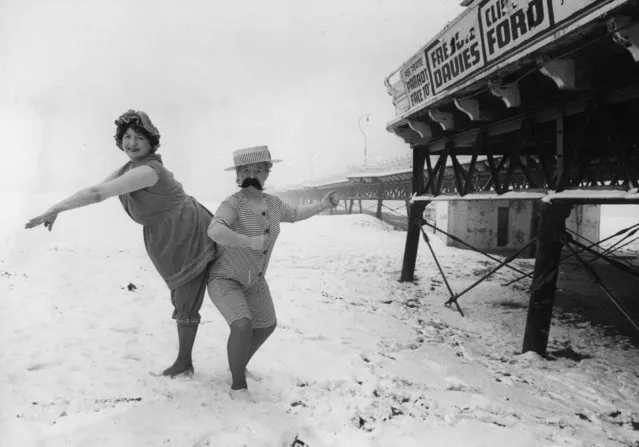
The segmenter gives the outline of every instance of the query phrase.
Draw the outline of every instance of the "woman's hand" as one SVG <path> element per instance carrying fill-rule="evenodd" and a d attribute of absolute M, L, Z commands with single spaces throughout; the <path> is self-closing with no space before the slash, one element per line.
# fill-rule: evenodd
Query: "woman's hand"
<path fill-rule="evenodd" d="M 322 198 L 321 203 L 326 207 L 333 208 L 339 205 L 339 198 L 337 197 L 337 193 L 334 191 L 330 191 Z"/>
<path fill-rule="evenodd" d="M 261 251 L 264 250 L 265 242 L 265 237 L 262 235 L 258 236 L 249 237 L 249 243 L 250 243 L 249 247 L 253 250 Z"/>
<path fill-rule="evenodd" d="M 48 228 L 49 231 L 51 231 L 53 225 L 59 213 L 56 209 L 49 209 L 44 213 L 30 220 L 25 224 L 25 228 L 28 229 L 33 228 L 39 225 L 44 224 L 45 228 Z"/>

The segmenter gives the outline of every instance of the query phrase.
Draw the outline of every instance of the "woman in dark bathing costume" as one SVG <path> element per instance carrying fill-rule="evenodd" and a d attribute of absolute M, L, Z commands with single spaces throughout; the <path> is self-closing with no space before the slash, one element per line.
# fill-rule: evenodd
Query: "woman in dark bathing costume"
<path fill-rule="evenodd" d="M 200 319 L 199 313 L 207 285 L 209 267 L 216 254 L 216 245 L 207 235 L 207 229 L 212 219 L 212 214 L 194 198 L 185 193 L 182 186 L 164 166 L 161 157 L 156 152 L 160 145 L 160 133 L 145 112 L 129 110 L 114 121 L 117 127 L 115 137 L 116 146 L 130 159 L 125 165 L 115 171 L 99 184 L 84 189 L 54 205 L 42 214 L 30 220 L 24 227 L 32 228 L 42 224 L 50 231 L 59 213 L 101 202 L 111 197 L 118 196 L 127 214 L 136 222 L 142 225 L 145 247 L 150 258 L 169 288 L 173 307 L 173 318 L 177 323 L 179 350 L 174 364 L 161 373 L 170 377 L 193 373 L 192 350 Z"/>

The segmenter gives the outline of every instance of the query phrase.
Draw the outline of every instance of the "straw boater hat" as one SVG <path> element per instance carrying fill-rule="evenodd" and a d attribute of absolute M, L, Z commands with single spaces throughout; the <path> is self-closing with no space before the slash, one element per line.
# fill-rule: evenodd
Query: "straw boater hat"
<path fill-rule="evenodd" d="M 272 160 L 267 146 L 256 146 L 248 148 L 235 150 L 233 153 L 234 166 L 226 168 L 225 171 L 232 171 L 241 166 L 256 163 L 265 162 L 274 163 L 281 162 L 281 160 Z"/>

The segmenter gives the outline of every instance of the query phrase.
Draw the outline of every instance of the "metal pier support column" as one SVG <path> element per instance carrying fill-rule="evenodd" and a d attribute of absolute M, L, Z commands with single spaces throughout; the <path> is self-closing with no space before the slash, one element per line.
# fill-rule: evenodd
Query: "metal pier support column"
<path fill-rule="evenodd" d="M 426 202 L 412 202 L 407 212 L 409 220 L 400 282 L 412 282 L 414 278 L 416 259 L 421 231 L 421 225 L 424 210 L 427 204 Z M 417 149 L 413 149 L 413 166 L 412 193 L 418 195 L 423 193 L 424 183 L 424 176 L 425 154 L 421 151 Z"/>
<path fill-rule="evenodd" d="M 571 211 L 571 205 L 563 203 L 539 203 L 539 210 L 540 215 L 537 236 L 537 243 L 533 282 L 528 311 L 523 344 L 522 352 L 533 351 L 545 356 L 548 343 L 552 314 L 555 298 L 556 285 L 562 245 L 560 237 L 565 230 L 565 222 Z"/>

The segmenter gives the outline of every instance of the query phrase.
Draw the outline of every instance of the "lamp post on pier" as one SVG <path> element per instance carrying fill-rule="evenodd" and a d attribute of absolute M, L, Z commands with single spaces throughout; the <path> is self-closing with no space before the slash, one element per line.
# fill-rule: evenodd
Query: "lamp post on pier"
<path fill-rule="evenodd" d="M 367 136 L 363 130 L 361 126 L 362 122 L 362 119 L 366 118 L 366 122 L 369 122 L 371 114 L 369 113 L 365 113 L 360 116 L 358 120 L 358 127 L 360 131 L 364 137 L 364 162 L 366 165 L 367 161 Z"/>

